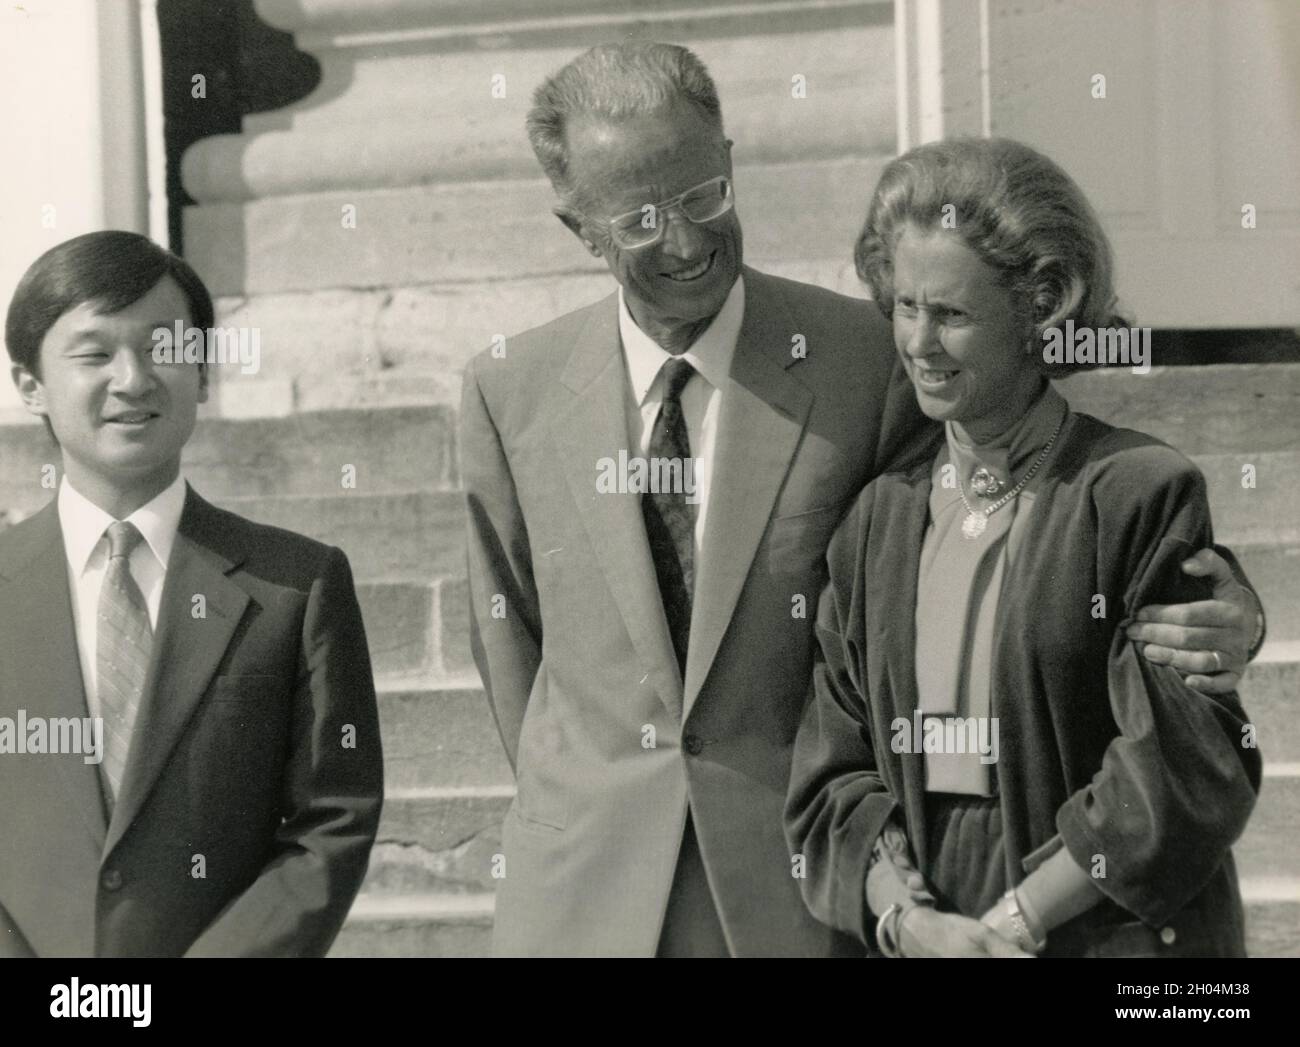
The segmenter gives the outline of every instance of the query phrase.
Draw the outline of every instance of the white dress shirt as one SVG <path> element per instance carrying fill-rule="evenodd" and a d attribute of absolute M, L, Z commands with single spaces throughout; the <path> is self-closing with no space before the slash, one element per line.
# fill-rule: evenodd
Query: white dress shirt
<path fill-rule="evenodd" d="M 116 520 L 72 487 L 65 477 L 60 485 L 57 507 L 67 561 L 78 652 L 90 717 L 100 716 L 97 681 L 97 629 L 100 592 L 106 571 L 109 545 L 105 531 Z M 146 600 L 151 626 L 156 630 L 166 572 L 186 497 L 185 480 L 179 476 L 165 490 L 125 519 L 139 530 L 144 539 L 131 553 L 128 568 Z"/>
<path fill-rule="evenodd" d="M 687 351 L 676 357 L 690 362 L 696 372 L 681 393 L 681 404 L 687 427 L 692 457 L 697 459 L 696 477 L 698 497 L 693 544 L 698 565 L 702 548 L 722 393 L 729 380 L 730 366 L 744 317 L 744 278 L 738 277 L 718 314 Z M 630 446 L 646 457 L 664 393 L 663 365 L 674 358 L 635 324 L 619 287 L 619 328 L 629 379 L 627 406 Z"/>

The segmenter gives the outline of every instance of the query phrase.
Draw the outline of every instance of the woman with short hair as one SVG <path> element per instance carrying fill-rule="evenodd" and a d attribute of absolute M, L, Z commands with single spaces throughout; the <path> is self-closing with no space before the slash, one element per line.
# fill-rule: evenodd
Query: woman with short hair
<path fill-rule="evenodd" d="M 1180 571 L 1182 560 L 1213 541 L 1204 481 L 1194 464 L 1157 439 L 1073 412 L 1047 379 L 1067 369 L 1045 363 L 1045 336 L 1072 321 L 1075 329 L 1127 326 L 1115 316 L 1110 250 L 1097 218 L 1075 183 L 1055 163 L 1021 143 L 995 138 L 929 143 L 891 162 L 876 189 L 856 251 L 857 269 L 887 317 L 923 412 L 945 424 L 946 438 L 935 458 L 873 480 L 839 528 L 828 552 L 830 580 L 820 602 L 815 691 L 797 738 L 787 812 L 788 836 L 805 860 L 804 897 L 817 918 L 896 955 L 1243 955 L 1243 915 L 1230 848 L 1247 823 L 1259 786 L 1262 763 L 1237 695 L 1202 695 L 1172 669 L 1142 659 L 1125 633 L 1128 616 L 1146 603 L 1206 599 L 1209 585 Z"/>

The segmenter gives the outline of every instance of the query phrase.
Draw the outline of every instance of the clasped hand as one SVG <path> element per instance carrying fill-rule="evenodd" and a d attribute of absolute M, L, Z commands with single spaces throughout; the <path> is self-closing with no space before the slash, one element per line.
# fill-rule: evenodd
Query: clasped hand
<path fill-rule="evenodd" d="M 898 930 L 902 955 L 908 958 L 935 957 L 997 957 L 1034 958 L 1032 953 L 1026 952 L 992 925 L 955 913 L 945 913 L 927 905 L 917 905 L 907 909 L 900 920 Z M 984 919 L 994 921 L 998 910 L 996 906 Z M 1013 933 L 1007 927 L 1006 934 Z"/>

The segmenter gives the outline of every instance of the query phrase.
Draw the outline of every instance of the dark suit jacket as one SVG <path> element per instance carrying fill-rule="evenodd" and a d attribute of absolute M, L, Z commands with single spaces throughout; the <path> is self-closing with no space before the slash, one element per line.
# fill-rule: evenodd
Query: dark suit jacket
<path fill-rule="evenodd" d="M 382 758 L 369 654 L 347 560 L 340 551 L 283 530 L 262 526 L 211 506 L 189 489 L 164 586 L 150 674 L 125 775 L 110 823 L 106 821 L 97 768 L 76 755 L 0 754 L 0 947 L 47 956 L 258 956 L 323 955 L 336 935 L 365 874 L 382 804 Z M 54 503 L 0 536 L 0 716 L 87 717 L 79 665 L 62 536 Z M 356 747 L 343 746 L 346 724 L 355 727 Z M 207 603 L 205 616 L 195 617 L 197 594 Z"/>
<path fill-rule="evenodd" d="M 872 304 L 746 269 L 744 318 L 721 407 L 709 504 L 684 679 L 673 653 L 637 495 L 597 494 L 597 462 L 629 446 L 625 366 L 618 332 L 616 295 L 508 341 L 504 358 L 480 354 L 465 374 L 461 453 L 469 514 L 469 555 L 475 656 L 519 787 L 502 835 L 507 871 L 497 890 L 495 949 L 508 954 L 653 955 L 659 939 L 688 806 L 724 932 L 733 954 L 824 955 L 848 943 L 814 921 L 801 900 L 781 820 L 792 748 L 811 669 L 814 606 L 825 577 L 825 543 L 855 495 L 909 440 L 938 431 L 923 419 L 893 351 L 890 329 Z M 801 334 L 807 357 L 791 353 Z"/>
<path fill-rule="evenodd" d="M 1079 415 L 1043 479 L 1019 554 L 1007 571 L 998 608 L 992 677 L 993 715 L 1000 719 L 1000 758 L 996 768 L 1006 847 L 1006 882 L 1012 885 L 1062 844 L 1089 871 L 1103 855 L 1105 875 L 1095 881 L 1107 900 L 1049 935 L 1049 955 L 1238 955 L 1244 951 L 1242 910 L 1229 847 L 1243 830 L 1261 782 L 1260 750 L 1242 746 L 1246 715 L 1235 694 L 1208 696 L 1186 687 L 1178 671 L 1146 662 L 1119 626 L 1141 605 L 1209 598 L 1209 583 L 1182 575 L 1179 563 L 1213 541 L 1203 478 L 1190 462 L 1154 438 Z M 892 751 L 893 720 L 911 720 L 917 706 L 914 621 L 920 553 L 928 518 L 930 463 L 880 477 L 867 488 L 829 545 L 830 582 L 820 602 L 814 698 L 798 735 L 787 815 L 791 846 L 807 854 L 806 899 L 820 920 L 868 939 L 864 884 L 869 853 L 887 818 L 900 817 L 923 873 L 926 868 L 924 755 Z M 1097 594 L 1105 597 L 1105 617 L 1093 618 Z"/>

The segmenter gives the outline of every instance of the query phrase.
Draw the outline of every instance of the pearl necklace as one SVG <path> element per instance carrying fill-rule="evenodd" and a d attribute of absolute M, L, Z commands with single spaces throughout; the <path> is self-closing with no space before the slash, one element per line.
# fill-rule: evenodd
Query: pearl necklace
<path fill-rule="evenodd" d="M 1059 434 L 1065 419 L 1062 417 L 1048 441 L 1026 474 L 1010 491 L 983 510 L 976 509 L 971 506 L 966 497 L 963 485 L 959 479 L 959 494 L 967 514 L 961 526 L 961 532 L 965 538 L 973 540 L 981 536 L 987 528 L 988 517 L 1015 498 L 1033 477 L 1045 461 Z"/>

